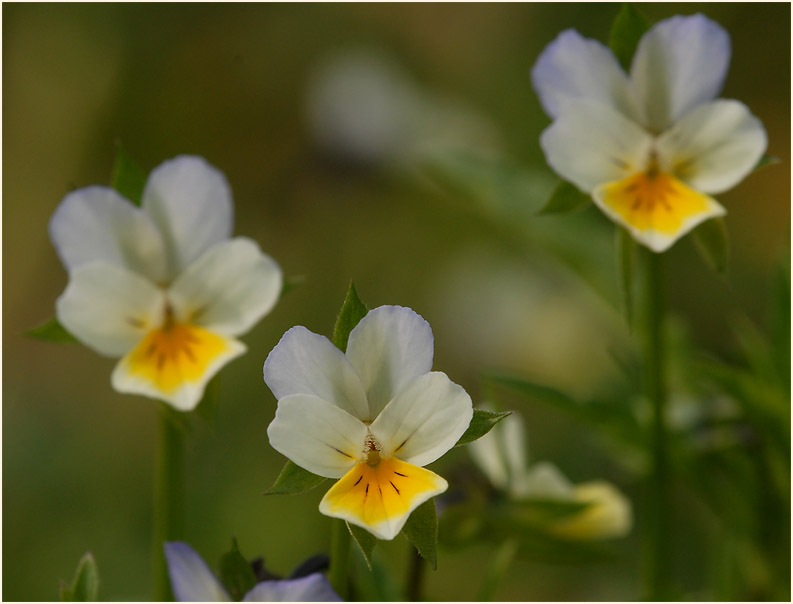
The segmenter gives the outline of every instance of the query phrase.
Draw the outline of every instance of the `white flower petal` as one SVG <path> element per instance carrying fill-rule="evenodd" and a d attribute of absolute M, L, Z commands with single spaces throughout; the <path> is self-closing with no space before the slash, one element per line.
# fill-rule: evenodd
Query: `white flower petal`
<path fill-rule="evenodd" d="M 505 418 L 495 427 L 501 429 L 503 453 L 513 483 L 519 477 L 524 475 L 526 471 L 528 453 L 526 444 L 525 429 L 523 419 L 519 414 L 515 413 Z"/>
<path fill-rule="evenodd" d="M 270 311 L 278 299 L 282 284 L 281 270 L 272 258 L 262 253 L 258 245 L 252 240 L 242 237 L 219 243 L 208 250 L 189 266 L 174 282 L 169 290 L 168 295 L 178 319 L 206 327 L 219 333 L 235 336 L 246 332 L 263 316 Z"/>
<path fill-rule="evenodd" d="M 720 25 L 700 14 L 690 16 L 676 16 L 659 22 L 641 38 L 635 54 L 631 68 L 631 77 L 646 113 L 644 122 L 647 127 L 659 133 L 665 130 L 675 121 L 698 105 L 716 97 L 721 90 L 728 68 L 731 52 L 729 35 Z"/>
<path fill-rule="evenodd" d="M 312 394 L 335 405 L 362 420 L 369 420 L 369 413 L 364 389 L 358 376 L 346 356 L 326 338 L 316 334 L 301 326 L 296 326 L 287 331 L 266 359 L 263 370 L 264 380 L 278 400 L 293 394 Z"/>
<path fill-rule="evenodd" d="M 518 498 L 530 497 L 544 499 L 573 500 L 575 496 L 574 487 L 555 465 L 548 462 L 539 462 L 531 467 L 520 480 L 513 485 L 512 495 Z"/>
<path fill-rule="evenodd" d="M 549 164 L 558 175 L 574 184 L 583 191 L 591 193 L 596 186 L 605 182 L 621 179 L 633 172 L 642 169 L 647 162 L 652 144 L 652 138 L 639 126 L 615 111 L 603 105 L 584 101 L 568 103 L 566 110 L 542 133 L 540 143 Z"/>
<path fill-rule="evenodd" d="M 670 171 L 693 188 L 706 193 L 714 194 L 729 190 L 749 174 L 762 156 L 767 146 L 767 136 L 761 121 L 753 116 L 745 105 L 735 100 L 717 100 L 698 107 L 680 119 L 657 140 L 657 148 L 662 161 Z"/>
<path fill-rule="evenodd" d="M 604 104 L 636 121 L 640 115 L 630 81 L 611 50 L 596 40 L 586 39 L 572 28 L 562 32 L 543 50 L 532 69 L 531 75 L 533 85 L 547 114 L 555 119 L 563 112 L 567 103 L 576 100 L 589 100 Z"/>
<path fill-rule="evenodd" d="M 367 429 L 365 424 L 342 409 L 314 395 L 302 394 L 294 394 L 279 400 L 275 418 L 268 427 L 267 432 L 271 446 L 303 468 L 315 474 L 332 478 L 340 478 L 362 457 L 367 435 Z"/>
<path fill-rule="evenodd" d="M 550 527 L 552 533 L 562 537 L 574 539 L 604 539 L 624 537 L 629 533 L 633 522 L 632 505 L 630 500 L 613 485 L 604 481 L 593 481 L 577 485 L 574 489 L 574 497 L 576 501 L 590 504 L 579 513 L 569 518 L 563 518 Z"/>
<path fill-rule="evenodd" d="M 369 312 L 350 333 L 346 354 L 361 380 L 366 392 L 369 408 L 369 416 L 363 419 L 373 420 L 392 398 L 412 379 L 431 371 L 434 348 L 433 334 L 429 324 L 419 315 L 409 308 L 397 306 L 381 306 Z"/>
<path fill-rule="evenodd" d="M 224 175 L 202 158 L 195 156 L 180 156 L 161 164 L 150 173 L 143 194 L 143 208 L 159 227 L 163 234 L 169 261 L 168 272 L 171 278 L 175 277 L 206 250 L 215 244 L 231 236 L 233 225 L 233 207 L 231 191 Z"/>
<path fill-rule="evenodd" d="M 186 324 L 176 324 L 166 329 L 152 331 L 131 351 L 122 358 L 116 366 L 111 376 L 111 384 L 119 392 L 138 394 L 164 401 L 180 411 L 192 411 L 202 399 L 207 384 L 226 364 L 246 351 L 245 345 L 230 337 L 208 331 L 198 326 Z"/>
<path fill-rule="evenodd" d="M 452 382 L 443 372 L 431 372 L 415 379 L 402 389 L 396 397 L 387 405 L 370 426 L 371 433 L 382 446 L 381 456 L 386 457 L 394 456 L 406 462 L 419 466 L 424 466 L 437 459 L 454 446 L 467 428 L 473 415 L 472 400 L 462 387 Z"/>
<path fill-rule="evenodd" d="M 496 425 L 489 433 L 471 443 L 466 447 L 472 458 L 482 471 L 496 488 L 504 490 L 508 488 L 510 477 L 505 461 L 500 450 L 500 443 L 501 435 L 499 429 L 501 425 Z"/>
<path fill-rule="evenodd" d="M 162 237 L 157 227 L 146 214 L 109 187 L 89 186 L 72 192 L 65 196 L 52 216 L 49 225 L 50 237 L 62 262 L 68 271 L 92 261 L 100 261 L 128 269 L 158 282 L 165 277 L 165 250 Z"/>
<path fill-rule="evenodd" d="M 164 542 L 164 551 L 171 583 L 172 590 L 177 601 L 186 602 L 198 602 L 209 601 L 214 602 L 231 601 L 230 597 L 201 556 L 187 544 L 182 542 Z"/>
<path fill-rule="evenodd" d="M 165 300 L 162 292 L 146 279 L 126 269 L 109 264 L 95 262 L 79 266 L 71 271 L 68 285 L 56 302 L 56 315 L 65 328 L 84 344 L 106 356 L 120 356 L 134 347 L 150 329 L 159 327 L 163 319 Z"/>
<path fill-rule="evenodd" d="M 244 596 L 243 601 L 248 602 L 337 602 L 342 600 L 332 587 L 327 579 L 321 573 L 316 573 L 296 579 L 263 581 L 259 583 Z"/>

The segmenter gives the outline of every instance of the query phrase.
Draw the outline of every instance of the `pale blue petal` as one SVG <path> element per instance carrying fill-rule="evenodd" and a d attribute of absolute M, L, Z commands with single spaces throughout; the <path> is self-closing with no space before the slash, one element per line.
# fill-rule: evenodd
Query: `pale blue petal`
<path fill-rule="evenodd" d="M 182 542 L 165 542 L 164 549 L 172 590 L 177 601 L 190 602 L 213 601 L 231 601 L 230 597 L 200 555 L 187 544 Z"/>
<path fill-rule="evenodd" d="M 585 100 L 605 104 L 633 120 L 640 116 L 630 82 L 611 50 L 596 40 L 584 38 L 575 30 L 569 29 L 560 33 L 541 53 L 532 69 L 531 75 L 533 85 L 546 112 L 553 118 L 557 118 L 570 101 Z"/>
<path fill-rule="evenodd" d="M 664 131 L 675 121 L 698 105 L 713 99 L 720 93 L 727 73 L 731 52 L 729 35 L 720 25 L 701 14 L 690 16 L 676 16 L 659 22 L 643 36 L 637 48 L 631 67 L 631 76 L 637 93 L 646 113 L 643 119 L 645 126 L 658 133 Z"/>
<path fill-rule="evenodd" d="M 250 602 L 338 602 L 342 600 L 333 589 L 327 579 L 321 573 L 315 573 L 302 578 L 291 580 L 264 581 L 258 584 L 244 596 L 243 601 Z"/>

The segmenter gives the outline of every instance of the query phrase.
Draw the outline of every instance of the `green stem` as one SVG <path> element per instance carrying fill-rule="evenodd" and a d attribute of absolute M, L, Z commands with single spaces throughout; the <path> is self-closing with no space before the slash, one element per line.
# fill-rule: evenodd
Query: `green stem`
<path fill-rule="evenodd" d="M 343 600 L 347 600 L 349 595 L 349 570 L 351 542 L 351 535 L 344 520 L 332 520 L 331 549 L 329 576 L 330 583 L 337 593 Z"/>
<path fill-rule="evenodd" d="M 408 572 L 406 590 L 407 600 L 413 602 L 417 602 L 421 600 L 421 595 L 425 568 L 426 564 L 416 548 L 412 544 L 408 544 L 409 548 L 409 555 Z"/>
<path fill-rule="evenodd" d="M 154 601 L 169 601 L 173 600 L 164 554 L 163 542 L 182 538 L 183 506 L 183 439 L 178 423 L 178 412 L 162 402 L 160 412 L 160 440 L 155 469 L 153 535 L 154 583 Z"/>
<path fill-rule="evenodd" d="M 646 595 L 649 600 L 661 601 L 669 598 L 669 582 L 671 570 L 669 522 L 670 501 L 669 492 L 667 440 L 665 417 L 666 390 L 664 361 L 665 353 L 663 334 L 665 305 L 664 300 L 662 255 L 646 250 L 645 327 L 645 394 L 651 405 L 652 411 L 650 442 L 651 450 L 651 470 L 647 492 L 648 502 L 648 523 L 647 544 Z"/>

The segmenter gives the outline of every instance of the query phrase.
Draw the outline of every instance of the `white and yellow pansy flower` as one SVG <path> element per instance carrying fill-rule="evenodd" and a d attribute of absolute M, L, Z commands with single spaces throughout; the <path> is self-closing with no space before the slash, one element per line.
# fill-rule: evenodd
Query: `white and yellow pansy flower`
<path fill-rule="evenodd" d="M 598 539 L 622 537 L 628 533 L 632 524 L 632 507 L 630 501 L 613 485 L 604 481 L 592 481 L 574 485 L 551 463 L 539 462 L 529 467 L 523 419 L 514 412 L 498 424 L 487 434 L 469 445 L 468 449 L 473 459 L 495 487 L 506 493 L 514 500 L 551 500 L 565 502 L 586 503 L 586 507 L 579 512 L 550 521 L 546 528 L 549 533 L 562 537 L 574 539 Z"/>
<path fill-rule="evenodd" d="M 444 373 L 431 371 L 433 356 L 433 336 L 429 323 L 409 308 L 384 305 L 369 312 L 350 333 L 345 355 L 327 339 L 300 326 L 289 329 L 264 363 L 264 379 L 278 400 L 276 415 L 267 432 L 272 446 L 302 468 L 321 476 L 339 479 L 321 499 L 320 512 L 359 525 L 381 539 L 392 540 L 401 530 L 414 508 L 448 489 L 445 479 L 422 467 L 434 461 L 454 446 L 468 426 L 473 414 L 471 399 L 462 387 L 450 381 Z"/>
<path fill-rule="evenodd" d="M 245 345 L 234 337 L 245 333 L 276 304 L 283 283 L 280 267 L 249 238 L 232 238 L 233 206 L 230 188 L 223 174 L 200 157 L 181 156 L 163 163 L 151 172 L 143 193 L 142 207 L 135 206 L 110 187 L 94 186 L 78 189 L 65 196 L 50 220 L 49 235 L 70 276 L 67 287 L 56 303 L 57 318 L 79 341 L 103 355 L 121 358 L 111 375 L 112 386 L 120 392 L 140 394 L 167 402 L 178 410 L 192 410 L 200 401 L 206 384 L 225 364 L 245 351 Z"/>
<path fill-rule="evenodd" d="M 761 122 L 741 102 L 716 98 L 725 80 L 730 56 L 730 39 L 725 29 L 699 13 L 690 17 L 676 16 L 657 23 L 640 40 L 628 74 L 623 71 L 612 51 L 599 42 L 584 38 L 574 30 L 566 30 L 545 48 L 532 69 L 532 80 L 543 107 L 554 122 L 541 135 L 541 145 L 549 164 L 559 175 L 589 194 L 605 214 L 628 230 L 636 240 L 658 253 L 663 251 L 701 222 L 727 212 L 712 196 L 734 187 L 754 168 L 766 149 L 767 137 Z"/>

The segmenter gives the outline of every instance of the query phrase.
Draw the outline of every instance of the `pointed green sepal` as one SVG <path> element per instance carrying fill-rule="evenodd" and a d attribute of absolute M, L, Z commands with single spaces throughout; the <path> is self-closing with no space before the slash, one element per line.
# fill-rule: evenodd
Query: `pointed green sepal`
<path fill-rule="evenodd" d="M 234 601 L 241 601 L 244 596 L 256 585 L 257 581 L 256 576 L 249 562 L 243 557 L 238 548 L 236 537 L 232 537 L 230 550 L 221 556 L 219 563 L 219 577 L 221 582 Z"/>
<path fill-rule="evenodd" d="M 60 601 L 86 602 L 98 600 L 98 595 L 99 579 L 98 572 L 94 558 L 92 554 L 88 551 L 80 560 L 73 578 L 71 584 L 61 582 L 60 589 Z"/>
<path fill-rule="evenodd" d="M 366 563 L 370 571 L 373 569 L 371 556 L 374 548 L 377 542 L 377 538 L 365 529 L 356 525 L 346 522 L 347 527 L 353 539 L 362 553 Z"/>
<path fill-rule="evenodd" d="M 763 155 L 754 167 L 752 171 L 755 171 L 768 166 L 781 162 L 781 158 L 777 156 L 769 155 Z"/>
<path fill-rule="evenodd" d="M 142 197 L 146 181 L 146 174 L 134 161 L 119 141 L 116 146 L 116 154 L 111 179 L 111 187 L 135 205 L 140 206 L 142 202 Z"/>
<path fill-rule="evenodd" d="M 346 351 L 347 344 L 350 333 L 358 323 L 367 313 L 367 308 L 358 295 L 353 283 L 350 283 L 346 297 L 339 314 L 334 328 L 332 340 L 333 344 L 339 348 L 342 352 Z"/>
<path fill-rule="evenodd" d="M 25 332 L 27 336 L 51 342 L 60 343 L 75 343 L 79 341 L 61 325 L 61 324 L 54 316 L 52 318 L 33 328 Z"/>
<path fill-rule="evenodd" d="M 641 38 L 650 27 L 650 22 L 630 3 L 624 3 L 614 21 L 609 36 L 609 46 L 624 69 L 629 70 L 636 49 Z"/>
<path fill-rule="evenodd" d="M 434 570 L 437 569 L 437 558 L 438 524 L 434 497 L 419 506 L 412 512 L 402 531 L 405 536 L 413 545 L 421 556 L 429 562 Z"/>
<path fill-rule="evenodd" d="M 480 409 L 474 409 L 472 419 L 468 427 L 454 446 L 460 446 L 474 441 L 480 438 L 486 434 L 499 422 L 511 414 L 511 411 L 501 412 L 493 412 Z"/>
<path fill-rule="evenodd" d="M 316 487 L 327 479 L 321 476 L 316 475 L 308 471 L 288 460 L 274 483 L 263 495 L 298 494 L 306 492 Z"/>
<path fill-rule="evenodd" d="M 729 253 L 729 239 L 724 218 L 717 217 L 704 222 L 692 232 L 693 240 L 700 255 L 708 266 L 723 276 L 727 269 Z"/>
<path fill-rule="evenodd" d="M 557 214 L 569 213 L 585 206 L 591 202 L 591 196 L 581 191 L 574 185 L 566 181 L 561 181 L 555 188 L 546 204 L 538 211 L 538 215 Z"/>

